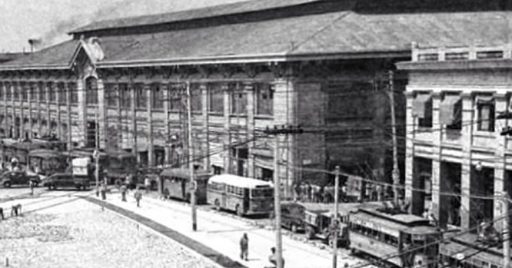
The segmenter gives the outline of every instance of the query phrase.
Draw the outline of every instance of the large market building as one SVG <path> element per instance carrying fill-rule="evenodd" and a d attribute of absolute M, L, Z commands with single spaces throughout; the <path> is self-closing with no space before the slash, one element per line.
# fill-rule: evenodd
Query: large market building
<path fill-rule="evenodd" d="M 469 1 L 325 0 L 258 0 L 165 14 L 95 22 L 71 32 L 70 40 L 0 65 L 0 129 L 6 137 L 31 138 L 53 134 L 68 143 L 68 148 L 99 145 L 103 149 L 123 149 L 137 154 L 139 162 L 150 166 L 182 163 L 187 150 L 187 122 L 186 89 L 190 88 L 193 152 L 196 165 L 218 172 L 227 172 L 259 178 L 272 178 L 274 140 L 262 133 L 266 127 L 286 124 L 303 126 L 304 134 L 283 136 L 279 161 L 281 173 L 288 185 L 300 180 L 325 178 L 312 170 L 331 170 L 339 164 L 346 173 L 359 174 L 372 179 L 389 181 L 392 160 L 391 146 L 390 104 L 387 96 L 390 83 L 395 93 L 398 134 L 404 137 L 405 109 L 403 92 L 407 77 L 394 72 L 394 62 L 408 60 L 411 56 L 411 42 L 447 45 L 476 43 L 482 40 L 504 40 L 501 32 L 507 1 Z M 399 139 L 400 161 L 403 164 L 405 140 Z"/>

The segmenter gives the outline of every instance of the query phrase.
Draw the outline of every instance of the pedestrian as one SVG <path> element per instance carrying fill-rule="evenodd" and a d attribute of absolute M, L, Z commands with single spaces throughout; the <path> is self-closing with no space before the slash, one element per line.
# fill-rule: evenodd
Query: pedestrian
<path fill-rule="evenodd" d="M 0 216 L 3 221 L 5 219 L 4 215 L 3 208 L 0 207 Z"/>
<path fill-rule="evenodd" d="M 273 265 L 277 267 L 277 262 L 276 249 L 277 248 L 273 247 L 271 249 L 271 255 L 269 257 L 269 262 L 273 264 Z M 284 268 L 285 261 L 282 255 L 281 257 L 281 267 Z"/>
<path fill-rule="evenodd" d="M 144 180 L 144 185 L 146 194 L 147 192 L 148 194 L 151 186 L 151 182 L 148 176 L 146 176 Z"/>
<path fill-rule="evenodd" d="M 140 201 L 142 197 L 142 193 L 139 187 L 137 185 L 137 188 L 134 194 L 134 197 L 136 201 L 137 205 L 137 207 L 140 207 Z"/>
<path fill-rule="evenodd" d="M 29 182 L 30 192 L 31 190 L 30 195 L 32 195 L 34 194 L 34 182 L 35 181 L 31 180 Z"/>
<path fill-rule="evenodd" d="M 312 201 L 312 188 L 310 183 L 308 183 L 306 187 L 307 195 L 307 201 L 310 202 Z"/>
<path fill-rule="evenodd" d="M 121 197 L 122 201 L 125 202 L 126 202 L 126 196 L 127 188 L 126 184 L 122 184 L 120 187 Z"/>
<path fill-rule="evenodd" d="M 301 198 L 301 183 L 299 182 L 297 182 L 294 187 L 295 193 L 295 201 L 299 201 Z"/>
<path fill-rule="evenodd" d="M 102 200 L 106 200 L 107 185 L 104 182 L 101 186 L 100 191 Z"/>
<path fill-rule="evenodd" d="M 240 241 L 240 251 L 241 249 L 240 258 L 243 260 L 248 261 L 248 238 L 247 233 L 244 233 Z"/>

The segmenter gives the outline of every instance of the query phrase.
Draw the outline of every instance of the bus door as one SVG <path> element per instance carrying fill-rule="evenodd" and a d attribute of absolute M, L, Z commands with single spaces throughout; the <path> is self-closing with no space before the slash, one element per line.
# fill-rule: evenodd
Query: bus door
<path fill-rule="evenodd" d="M 222 184 L 223 189 L 222 189 L 221 193 L 221 197 L 220 204 L 221 202 L 221 207 L 226 208 L 227 206 L 227 196 L 228 186 L 224 184 Z"/>
<path fill-rule="evenodd" d="M 246 188 L 243 188 L 243 210 L 244 212 L 249 210 L 250 206 L 250 189 Z"/>

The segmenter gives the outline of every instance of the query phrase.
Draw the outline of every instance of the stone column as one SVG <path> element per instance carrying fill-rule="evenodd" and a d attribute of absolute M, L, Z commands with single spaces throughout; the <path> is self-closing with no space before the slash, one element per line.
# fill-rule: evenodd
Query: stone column
<path fill-rule="evenodd" d="M 85 82 L 83 78 L 78 78 L 77 83 L 76 89 L 78 93 L 78 123 L 80 135 L 81 137 L 79 141 L 80 145 L 83 146 L 86 144 L 87 136 L 87 109 L 86 98 L 87 94 L 85 86 Z"/>
<path fill-rule="evenodd" d="M 33 116 L 32 110 L 33 104 L 33 98 L 32 100 L 33 93 L 32 88 L 33 90 L 33 85 L 30 81 L 30 83 L 28 83 L 28 89 L 27 96 L 29 108 L 29 118 L 28 116 L 30 130 L 29 131 L 29 138 L 32 139 L 33 139 L 33 120 L 32 116 Z"/>
<path fill-rule="evenodd" d="M 64 93 L 63 92 L 62 84 L 63 83 L 59 82 L 55 84 L 56 86 L 56 98 L 57 118 L 57 135 L 59 139 L 59 140 L 63 140 L 62 130 L 61 113 L 61 104 L 60 99 L 61 99 L 60 95 Z"/>
<path fill-rule="evenodd" d="M 443 191 L 446 185 L 442 180 L 443 177 L 441 173 L 441 156 L 442 152 L 441 147 L 442 131 L 432 131 L 433 148 L 432 153 L 433 158 L 432 165 L 432 209 L 435 216 L 438 220 L 441 226 L 446 226 L 447 220 L 447 215 L 446 206 L 442 206 L 446 201 L 446 197 L 440 195 L 440 191 Z M 432 123 L 433 127 L 440 127 L 439 113 L 439 109 L 441 98 L 440 93 L 433 93 L 432 100 Z"/>
<path fill-rule="evenodd" d="M 44 86 L 46 89 L 46 100 L 47 112 L 46 110 L 47 116 L 47 133 L 45 134 L 50 134 L 51 132 L 51 112 L 50 95 L 50 91 L 52 84 L 49 83 L 51 82 L 46 82 L 45 81 Z"/>
<path fill-rule="evenodd" d="M 255 97 L 254 83 L 248 83 L 244 85 L 244 90 L 247 97 L 247 120 L 246 131 L 247 135 L 246 139 L 249 140 L 253 139 L 256 135 L 255 130 L 256 98 Z M 247 176 L 252 178 L 255 177 L 255 156 L 253 152 L 255 145 L 255 141 L 247 143 L 248 149 Z"/>
<path fill-rule="evenodd" d="M 411 213 L 417 215 L 422 215 L 424 208 L 424 195 L 417 191 L 412 190 L 421 182 L 417 182 L 420 178 L 414 174 L 414 155 L 415 147 L 414 142 L 416 130 L 416 119 L 413 115 L 412 110 L 412 104 L 414 100 L 415 96 L 415 92 L 405 92 L 406 98 L 406 126 L 408 127 L 406 133 L 406 147 L 405 170 L 405 197 L 407 200 L 411 200 Z"/>
<path fill-rule="evenodd" d="M 154 93 L 152 92 L 153 88 L 150 84 L 145 84 L 144 86 L 144 90 L 146 94 L 147 98 L 147 138 L 148 166 L 151 166 L 150 167 L 155 165 L 154 145 L 153 130 L 152 114 L 153 106 L 153 102 L 152 98 Z"/>
<path fill-rule="evenodd" d="M 117 148 L 123 149 L 123 137 L 122 112 L 121 101 L 122 103 L 121 94 L 121 88 L 119 83 L 116 83 L 112 85 L 115 92 L 115 97 L 117 101 L 116 105 L 117 117 L 117 128 L 116 126 L 117 132 Z"/>
<path fill-rule="evenodd" d="M 209 145 L 209 115 L 208 110 L 209 98 L 208 89 L 206 84 L 202 84 L 200 87 L 201 92 L 202 104 L 202 123 L 204 134 L 204 140 L 201 141 L 201 145 L 203 156 L 203 161 L 204 169 L 206 170 L 210 170 L 210 166 Z"/>
<path fill-rule="evenodd" d="M 42 112 L 41 103 L 42 105 L 41 99 L 41 95 L 45 95 L 43 94 L 45 93 L 40 91 L 44 90 L 44 84 L 36 81 L 35 86 L 37 93 L 37 99 L 36 103 L 37 108 L 38 128 L 38 137 L 41 137 L 42 135 L 42 121 L 43 115 L 42 117 Z"/>
<path fill-rule="evenodd" d="M 64 89 L 66 96 L 66 100 L 67 120 L 67 127 L 68 125 L 67 134 L 67 149 L 70 150 L 72 149 L 72 117 L 71 98 L 71 93 L 72 95 L 71 89 L 69 86 L 69 82 L 66 81 L 64 84 Z"/>
<path fill-rule="evenodd" d="M 25 89 L 23 84 L 21 83 L 23 82 L 18 81 L 17 88 L 19 92 L 19 96 L 20 112 L 20 119 L 19 134 L 19 138 L 24 138 L 24 109 L 23 92 Z"/>
<path fill-rule="evenodd" d="M 228 89 L 228 84 L 222 84 L 222 90 L 224 94 L 224 129 L 225 133 L 224 138 L 224 142 L 223 140 L 224 146 L 223 146 L 225 156 L 224 159 L 224 168 L 226 173 L 232 173 L 231 145 L 230 147 L 231 141 L 230 120 L 231 108 L 230 93 Z"/>
<path fill-rule="evenodd" d="M 11 81 L 10 87 L 11 91 L 11 100 L 12 124 L 13 134 L 13 138 L 18 138 L 16 135 L 16 129 L 15 131 L 16 125 L 16 113 L 14 95 L 14 91 L 17 90 L 15 86 L 16 82 L 15 81 Z"/>
<path fill-rule="evenodd" d="M 508 125 L 506 120 L 500 120 L 498 124 L 495 124 L 495 133 L 494 131 L 496 142 L 494 164 L 494 196 L 498 197 L 502 195 L 504 191 L 508 189 L 505 178 L 506 174 L 506 162 L 507 154 L 506 156 L 507 146 L 507 136 L 501 136 L 500 134 L 501 130 L 500 126 L 504 125 Z M 503 208 L 502 201 L 496 198 L 493 202 L 493 209 L 494 207 L 493 217 L 496 221 L 495 226 L 500 231 L 504 228 L 503 224 L 503 220 L 496 220 L 504 214 Z M 494 94 L 495 100 L 495 119 L 499 113 L 508 110 L 507 103 L 507 98 L 506 94 Z"/>
<path fill-rule="evenodd" d="M 471 222 L 471 211 L 472 209 L 470 196 L 471 192 L 471 164 L 472 154 L 471 149 L 472 145 L 473 125 L 473 104 L 472 95 L 469 93 L 462 93 L 462 122 L 472 122 L 470 123 L 463 123 L 461 132 L 462 134 L 461 140 L 462 144 L 461 183 L 461 223 L 461 228 L 470 228 Z"/>
<path fill-rule="evenodd" d="M 169 93 L 170 88 L 168 83 L 162 83 L 161 86 L 161 90 L 163 90 L 164 106 L 164 114 L 165 134 L 166 136 L 165 141 L 165 164 L 166 166 L 170 164 L 171 162 L 171 154 L 172 152 L 170 146 L 169 147 L 171 134 L 170 125 L 169 111 L 170 109 L 170 91 Z"/>
<path fill-rule="evenodd" d="M 131 119 L 132 117 L 131 128 L 132 142 L 133 152 L 136 156 L 137 157 L 137 161 L 140 162 L 138 151 L 137 142 L 137 128 L 136 107 L 136 99 L 135 84 L 132 82 L 128 84 L 131 100 Z"/>

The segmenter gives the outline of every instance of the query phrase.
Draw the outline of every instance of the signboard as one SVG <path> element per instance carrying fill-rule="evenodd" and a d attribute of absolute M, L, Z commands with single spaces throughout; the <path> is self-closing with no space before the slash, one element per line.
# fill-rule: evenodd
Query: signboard
<path fill-rule="evenodd" d="M 84 157 L 82 158 L 77 158 L 72 160 L 72 171 L 73 175 L 86 176 L 88 175 L 88 167 L 90 163 L 90 158 L 88 157 Z"/>

